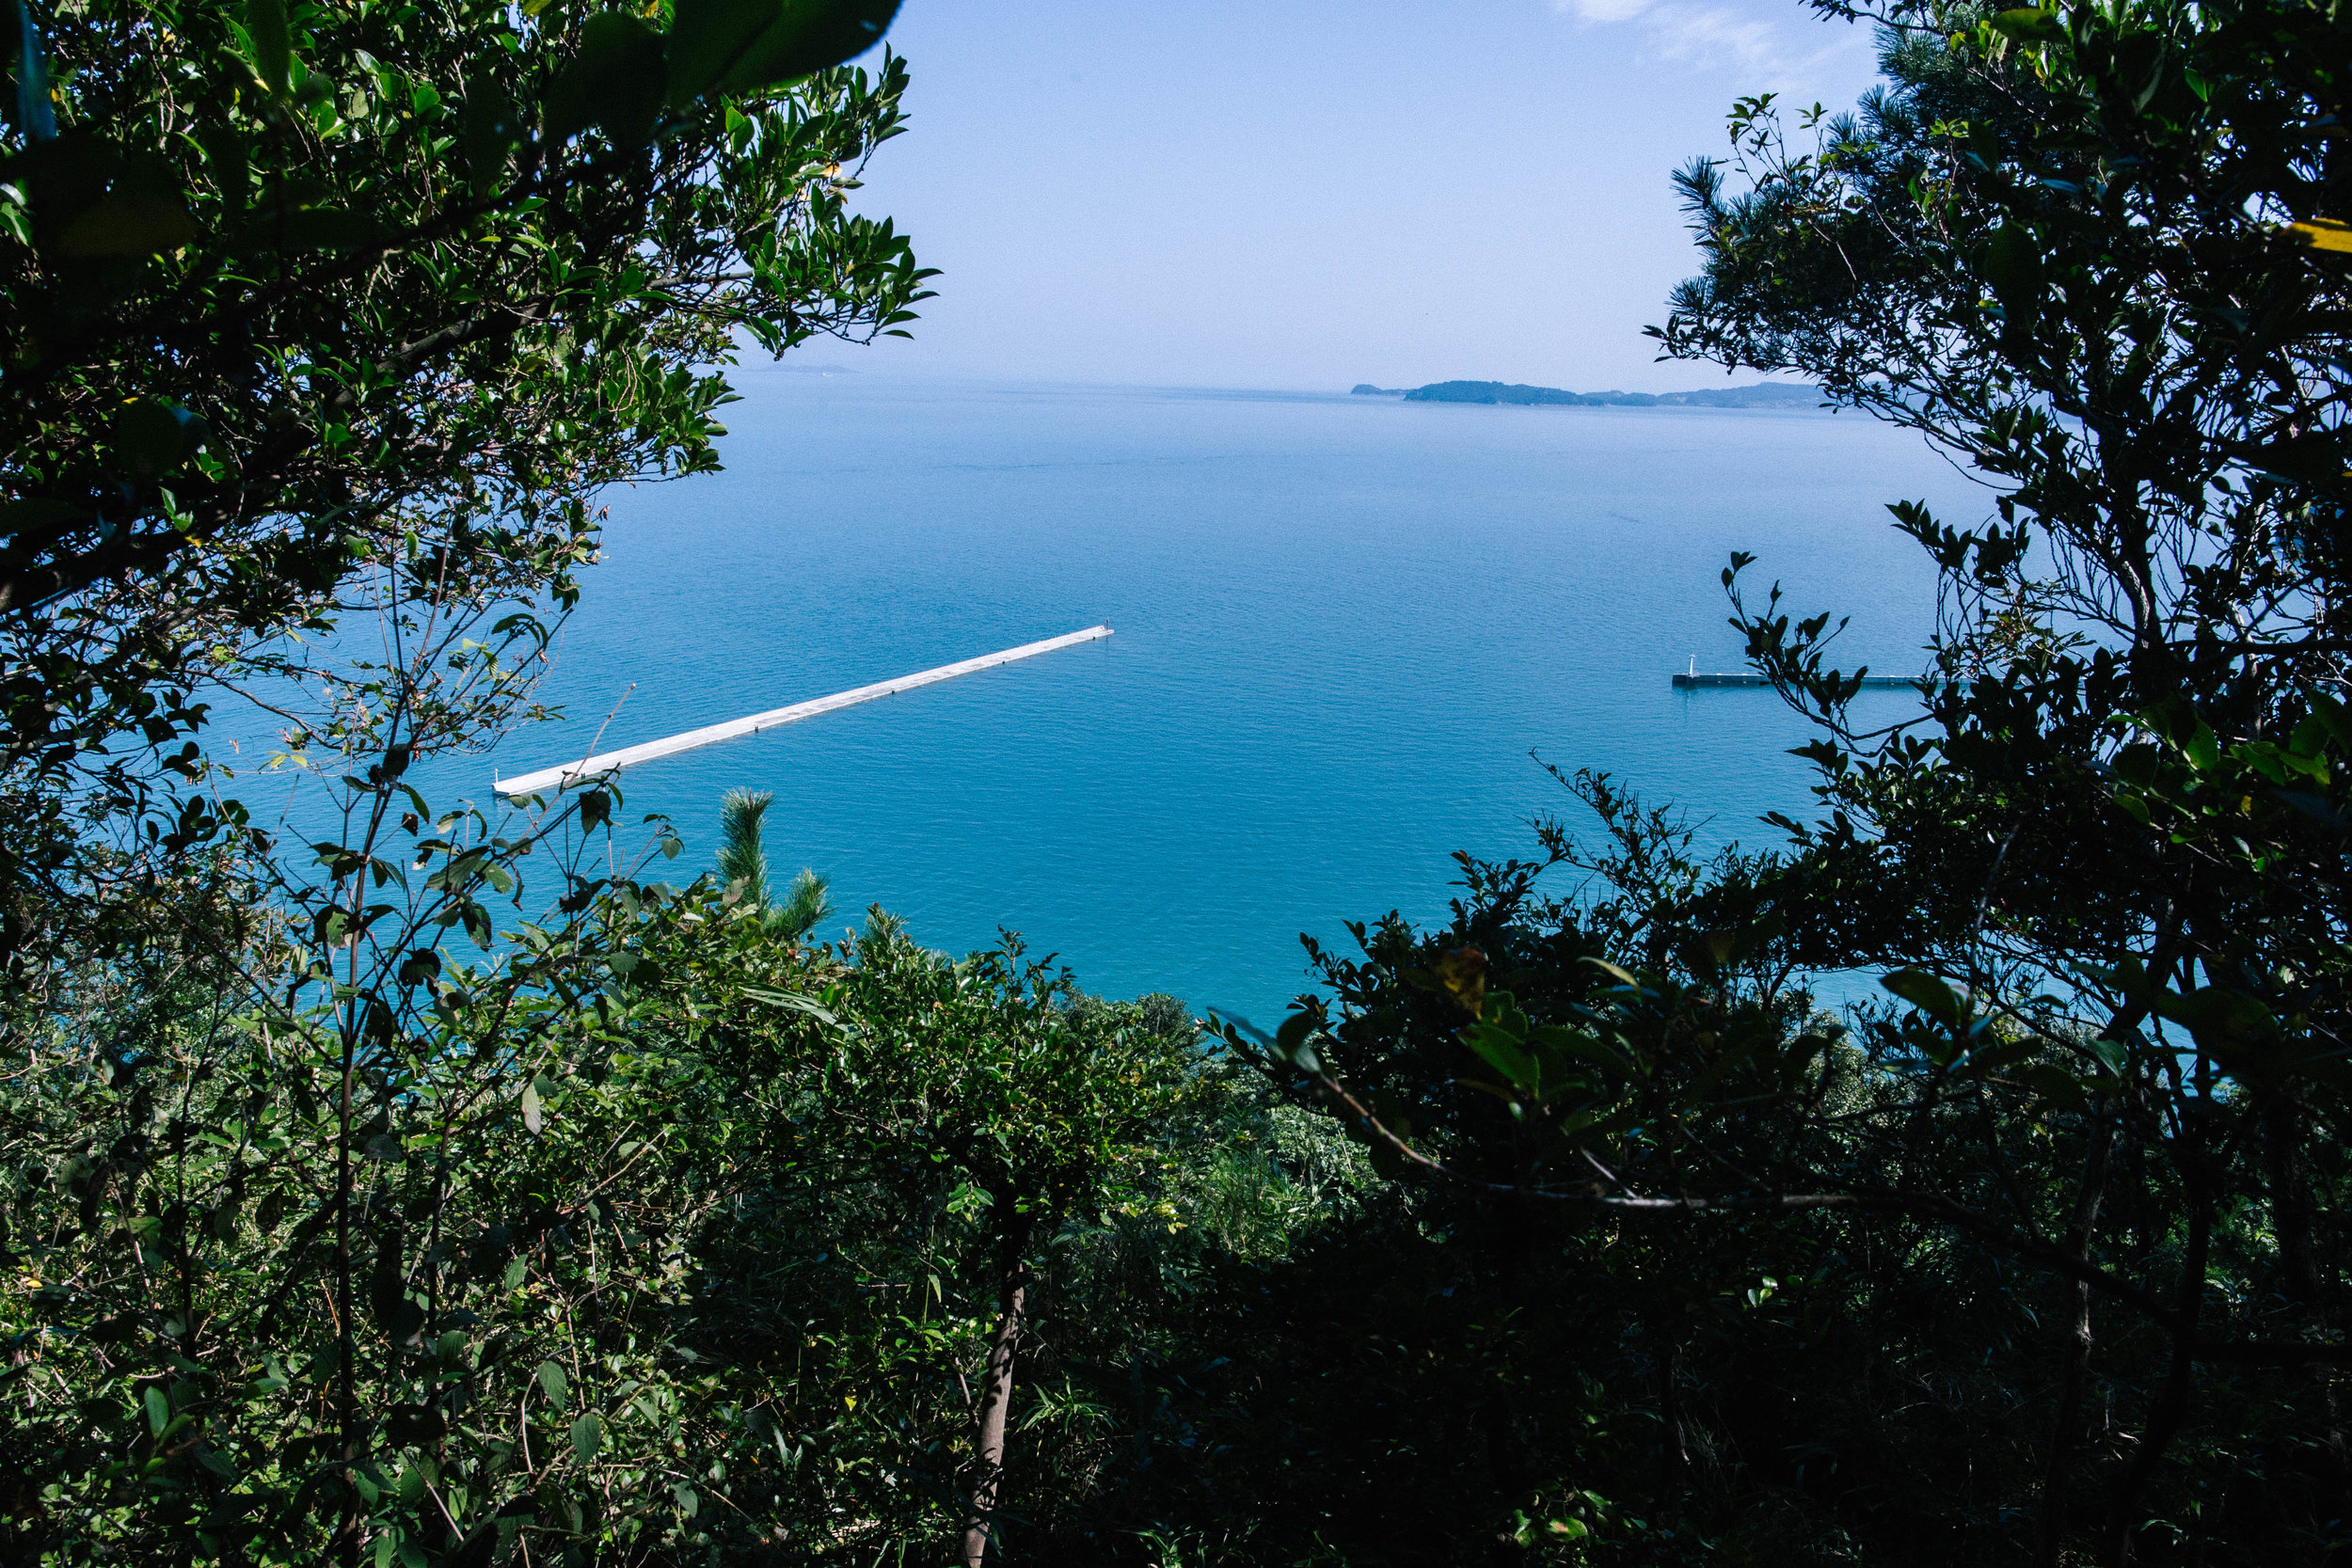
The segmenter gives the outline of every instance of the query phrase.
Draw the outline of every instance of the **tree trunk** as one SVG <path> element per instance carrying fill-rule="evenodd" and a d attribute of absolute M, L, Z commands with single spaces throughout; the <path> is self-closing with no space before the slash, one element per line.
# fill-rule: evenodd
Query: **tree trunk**
<path fill-rule="evenodd" d="M 1664 1336 L 1657 1358 L 1660 1380 L 1660 1406 L 1661 1432 L 1660 1495 L 1662 1507 L 1676 1507 L 1680 1502 L 1689 1464 L 1685 1423 L 1678 1391 L 1683 1345 L 1671 1332 Z"/>
<path fill-rule="evenodd" d="M 2077 1281 L 2072 1291 L 2074 1311 L 2058 1409 L 2053 1423 L 2042 1492 L 2036 1562 L 2040 1568 L 2058 1568 L 2063 1540 L 2067 1510 L 2067 1480 L 2091 1351 L 2090 1293 L 2088 1284 Z M 2099 1212 L 2114 1134 L 2114 1118 L 2109 1105 L 2104 1101 L 2094 1103 L 2092 1114 L 2097 1123 L 2078 1196 L 2076 1213 L 2066 1245 L 2077 1259 L 2086 1259 Z"/>
<path fill-rule="evenodd" d="M 994 1528 L 1006 1446 L 1006 1428 L 1013 1387 L 1014 1362 L 1024 1321 L 1027 1281 L 1025 1257 L 1030 1224 L 1025 1216 L 1007 1212 L 1010 1205 L 999 1204 L 998 1254 L 1000 1301 L 998 1321 L 991 1340 L 977 1413 L 974 1476 L 962 1544 L 964 1568 L 981 1568 Z"/>
<path fill-rule="evenodd" d="M 337 1560 L 342 1568 L 358 1568 L 364 1522 L 353 1476 L 360 1455 L 357 1427 L 355 1365 L 357 1342 L 353 1293 L 352 1207 L 355 1186 L 351 1159 L 353 1094 L 360 1003 L 355 1000 L 346 1006 L 341 1036 L 341 1069 L 337 1105 L 336 1204 L 334 1256 L 336 1315 L 336 1427 L 342 1467 L 339 1473 L 342 1509 L 335 1534 Z M 358 943 L 353 942 L 349 971 L 354 990 L 358 984 Z M 356 879 L 354 900 L 357 904 L 363 879 Z"/>
<path fill-rule="evenodd" d="M 2300 1307 L 2323 1341 L 2330 1337 L 2327 1285 L 2320 1269 L 2309 1175 L 2300 1147 L 2309 1114 L 2293 1090 L 2271 1085 L 2257 1093 L 2263 1124 L 2274 1228 L 2280 1247 L 2284 1293 Z M 2323 1364 L 2310 1368 L 2321 1394 L 2328 1422 L 2327 1463 L 2340 1517 L 2352 1511 L 2352 1450 L 2348 1450 L 2337 1386 L 2337 1370 Z"/>
<path fill-rule="evenodd" d="M 2175 1299 L 2179 1323 L 2173 1332 L 2172 1357 L 2167 1380 L 2152 1412 L 2135 1455 L 2116 1495 L 2106 1556 L 2109 1568 L 2126 1568 L 2132 1562 L 2137 1506 L 2146 1485 L 2153 1479 L 2168 1448 L 2182 1428 L 2193 1397 L 2195 1364 L 2191 1350 L 2197 1330 L 2210 1242 L 2212 1213 L 2201 1169 L 2202 1150 L 2192 1150 L 2185 1170 L 2192 1204 L 2185 1254 Z"/>

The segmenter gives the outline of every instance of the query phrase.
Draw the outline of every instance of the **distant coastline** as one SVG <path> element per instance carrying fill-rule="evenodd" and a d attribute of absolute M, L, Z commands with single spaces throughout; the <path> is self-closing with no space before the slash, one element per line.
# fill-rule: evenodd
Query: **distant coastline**
<path fill-rule="evenodd" d="M 1455 380 L 1430 384 L 1415 388 L 1387 388 L 1361 383 L 1351 388 L 1352 395 L 1387 396 L 1410 401 L 1494 404 L 1613 406 L 1782 407 L 1817 406 L 1824 400 L 1817 386 L 1760 383 L 1746 386 L 1655 394 L 1614 390 L 1582 393 L 1559 388 L 1485 381 Z"/>

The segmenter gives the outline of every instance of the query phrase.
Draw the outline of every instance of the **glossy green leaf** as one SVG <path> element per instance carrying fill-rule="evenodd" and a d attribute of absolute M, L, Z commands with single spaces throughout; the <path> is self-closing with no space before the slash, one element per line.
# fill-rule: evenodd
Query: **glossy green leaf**
<path fill-rule="evenodd" d="M 816 1001 L 803 995 L 760 988 L 746 988 L 743 995 L 767 1005 L 803 1013 L 829 1025 L 837 1025 L 839 1021 L 836 1016 Z"/>
<path fill-rule="evenodd" d="M 1493 1024 L 1479 1024 L 1461 1030 L 1460 1037 L 1470 1049 L 1502 1073 L 1507 1081 L 1523 1092 L 1532 1092 L 1538 1087 L 1539 1074 L 1536 1063 L 1505 1030 Z"/>
<path fill-rule="evenodd" d="M 264 210 L 257 213 L 239 236 L 239 248 L 246 253 L 351 250 L 364 248 L 377 240 L 374 224 L 363 214 L 339 208 L 297 208 L 274 212 Z"/>
<path fill-rule="evenodd" d="M 2311 719 L 2317 721 L 2338 752 L 2352 758 L 2352 709 L 2323 691 L 2311 690 L 2303 693 L 2311 710 Z"/>
<path fill-rule="evenodd" d="M 2152 1008 L 2161 1017 L 2183 1025 L 2207 1050 L 2224 1053 L 2273 1038 L 2279 1030 L 2271 1010 L 2256 998 L 2218 987 L 2204 987 L 2185 994 L 2159 989 L 2152 995 Z"/>
<path fill-rule="evenodd" d="M 548 89 L 545 108 L 546 134 L 550 143 L 560 143 L 592 126 L 601 127 L 617 144 L 641 145 L 650 139 L 666 88 L 665 40 L 640 17 L 626 12 L 603 11 L 590 17 L 582 28 L 580 48 Z"/>
<path fill-rule="evenodd" d="M 75 217 L 61 232 L 56 245 L 60 254 L 74 257 L 111 257 L 152 254 L 179 248 L 193 240 L 198 230 L 183 202 L 176 196 L 154 191 L 131 190 L 115 192 Z"/>
<path fill-rule="evenodd" d="M 1641 980 L 1629 971 L 1614 963 L 1599 958 L 1587 957 L 1582 961 L 1603 972 L 1622 989 L 1638 992 L 1643 989 Z"/>
<path fill-rule="evenodd" d="M 203 439 L 203 424 L 186 410 L 157 399 L 138 398 L 121 406 L 111 420 L 110 436 L 117 453 L 132 472 L 147 479 L 174 472 Z"/>
<path fill-rule="evenodd" d="M 2352 818 L 2348 818 L 2331 802 L 2322 796 L 2306 791 L 2280 790 L 2274 792 L 2277 799 L 2336 833 L 2352 837 Z"/>
<path fill-rule="evenodd" d="M 1315 1013 L 1303 1008 L 1289 1014 L 1275 1034 L 1275 1051 L 1278 1057 L 1311 1074 L 1322 1070 L 1319 1059 L 1308 1041 L 1319 1021 Z"/>
<path fill-rule="evenodd" d="M 671 38 L 669 102 L 679 108 L 715 88 L 739 93 L 803 77 L 841 63 L 880 42 L 898 9 L 898 0 L 678 0 Z"/>
<path fill-rule="evenodd" d="M 41 498 L 26 498 L 0 502 L 0 534 L 15 534 L 28 529 L 45 528 L 84 518 L 88 515 L 86 509 L 63 501 Z"/>
<path fill-rule="evenodd" d="M 476 196 L 486 196 L 496 189 L 505 174 L 511 150 L 522 142 L 528 133 L 505 82 L 496 71 L 476 67 L 469 72 L 463 103 L 459 112 L 459 137 L 470 184 Z"/>
<path fill-rule="evenodd" d="M 388 1330 L 407 1304 L 401 1236 L 397 1228 L 390 1228 L 379 1238 L 376 1256 L 369 1281 L 369 1302 L 379 1326 Z"/>
<path fill-rule="evenodd" d="M 2152 743 L 2140 742 L 2122 747 L 2111 759 L 2110 770 L 2117 779 L 2142 789 L 2154 782 L 2161 758 L 2160 749 Z"/>
<path fill-rule="evenodd" d="M 742 93 L 797 79 L 848 61 L 880 42 L 898 10 L 899 0 L 786 0 L 776 23 L 759 35 L 726 72 L 721 84 L 728 92 Z"/>
<path fill-rule="evenodd" d="M 405 1448 L 429 1445 L 444 1435 L 449 1428 L 446 1419 L 438 1408 L 429 1405 L 403 1405 L 392 1410 L 386 1418 L 385 1434 L 394 1446 Z"/>
<path fill-rule="evenodd" d="M 2193 729 L 2181 744 L 2182 751 L 2191 767 L 2201 772 L 2212 772 L 2219 761 L 2219 744 L 2216 733 L 2207 721 L 2200 717 Z"/>
<path fill-rule="evenodd" d="M 2029 229 L 2020 222 L 2003 223 L 1983 245 L 1979 265 L 1988 284 L 2007 308 L 2015 310 L 2030 307 L 2041 284 L 2042 268 L 2042 250 Z"/>
<path fill-rule="evenodd" d="M 252 45 L 254 66 L 259 76 L 272 91 L 282 94 L 287 90 L 291 69 L 292 50 L 291 31 L 285 0 L 246 0 L 246 30 Z"/>
<path fill-rule="evenodd" d="M 1962 1020 L 1964 1010 L 1961 997 L 1942 980 L 1921 970 L 1906 968 L 1883 976 L 1881 983 L 1884 989 L 1942 1022 L 1955 1025 Z"/>
<path fill-rule="evenodd" d="M 1571 1059 L 1599 1066 L 1613 1072 L 1623 1072 L 1629 1066 L 1623 1053 L 1595 1034 L 1583 1029 L 1556 1025 L 1544 1025 L 1535 1030 L 1532 1038 L 1540 1045 Z"/>
<path fill-rule="evenodd" d="M 2056 37 L 2063 30 L 2060 21 L 2056 11 L 2034 8 L 2022 8 L 2002 11 L 1994 17 L 1992 24 L 1995 30 L 2011 39 L 2029 41 L 2041 41 Z"/>
<path fill-rule="evenodd" d="M 2106 1072 L 2112 1075 L 2121 1073 L 2127 1059 L 2127 1051 L 2122 1043 L 2103 1037 L 2094 1037 L 2084 1041 L 2084 1046 L 2097 1060 Z"/>

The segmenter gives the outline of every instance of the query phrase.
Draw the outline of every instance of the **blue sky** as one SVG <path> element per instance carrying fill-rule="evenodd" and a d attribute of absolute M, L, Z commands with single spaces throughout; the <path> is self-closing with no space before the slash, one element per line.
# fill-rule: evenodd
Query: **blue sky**
<path fill-rule="evenodd" d="M 912 62 L 911 132 L 879 150 L 859 198 L 866 211 L 894 214 L 942 276 L 914 341 L 861 350 L 816 344 L 795 358 L 889 372 L 1205 387 L 1317 388 L 1466 377 L 1655 390 L 1706 384 L 1719 372 L 1657 363 L 1641 331 L 1694 259 L 1667 177 L 1688 156 L 1723 150 L 1723 115 L 1737 95 L 1774 89 L 1788 103 L 1848 105 L 1874 77 L 1870 38 L 1859 27 L 1819 21 L 1794 0 L 1305 0 L 1278 5 L 1223 0 L 907 0 L 891 40 Z"/>

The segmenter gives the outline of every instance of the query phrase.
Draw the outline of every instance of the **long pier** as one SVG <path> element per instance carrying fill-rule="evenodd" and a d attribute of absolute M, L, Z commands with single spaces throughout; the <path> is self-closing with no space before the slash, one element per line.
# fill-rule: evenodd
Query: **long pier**
<path fill-rule="evenodd" d="M 1764 688 L 1772 684 L 1766 676 L 1751 673 L 1701 673 L 1693 671 L 1673 673 L 1672 682 L 1676 689 L 1731 687 L 1736 688 Z M 1867 689 L 1894 689 L 1962 685 L 1966 683 L 1941 677 L 1865 675 L 1858 678 L 1858 686 Z M 1856 677 L 1845 677 L 1851 682 Z"/>
<path fill-rule="evenodd" d="M 1072 633 L 726 722 L 706 726 L 656 741 L 588 756 L 574 762 L 493 782 L 497 794 L 512 799 L 536 795 L 609 774 L 615 770 L 787 724 L 966 674 L 1113 635 L 1111 626 L 1104 623 Z"/>

